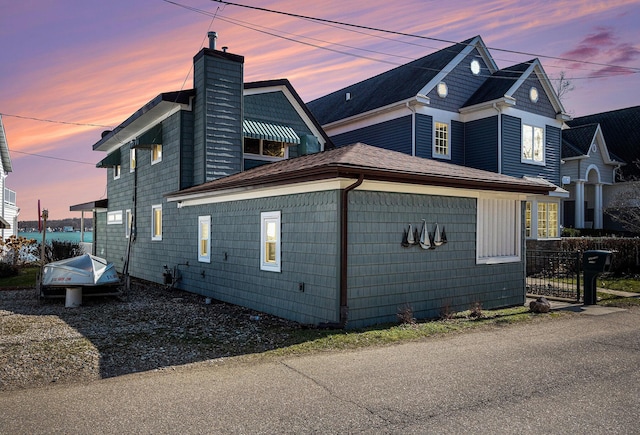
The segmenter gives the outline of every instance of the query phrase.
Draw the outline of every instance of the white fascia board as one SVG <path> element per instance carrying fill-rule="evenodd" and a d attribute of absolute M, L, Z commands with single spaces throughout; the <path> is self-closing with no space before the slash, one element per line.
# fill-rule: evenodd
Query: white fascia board
<path fill-rule="evenodd" d="M 359 128 L 363 128 L 381 122 L 381 120 L 389 120 L 398 118 L 410 114 L 404 111 L 411 107 L 411 108 L 428 104 L 428 98 L 426 102 L 423 95 L 414 97 L 372 110 L 368 112 L 362 113 L 330 123 L 326 124 L 322 126 L 326 133 L 331 136 L 351 131 Z"/>
<path fill-rule="evenodd" d="M 458 110 L 460 114 L 465 115 L 465 122 L 486 117 L 484 116 L 479 116 L 474 118 L 471 114 L 486 111 L 490 109 L 495 113 L 497 107 L 501 109 L 506 108 L 513 107 L 517 104 L 515 98 L 506 95 L 500 98 L 490 101 L 479 103 L 478 104 L 462 108 Z M 466 119 L 468 115 L 469 119 Z"/>
<path fill-rule="evenodd" d="M 174 114 L 183 109 L 190 110 L 190 105 L 186 105 L 167 101 L 162 101 L 133 121 L 129 125 L 113 134 L 113 137 L 108 140 L 95 149 L 97 151 L 103 151 L 110 153 L 114 151 L 124 144 L 128 143 L 150 128 L 154 126 Z"/>
<path fill-rule="evenodd" d="M 178 208 L 246 200 L 259 199 L 279 196 L 345 189 L 354 183 L 354 179 L 348 178 L 335 178 L 329 180 L 300 183 L 278 186 L 267 187 L 255 186 L 217 191 L 183 195 L 177 194 L 167 197 L 167 202 L 176 202 Z M 522 201 L 526 200 L 526 194 L 497 191 L 486 191 L 415 184 L 386 182 L 366 180 L 355 190 L 394 193 L 398 193 L 473 198 L 484 197 L 517 199 Z"/>
<path fill-rule="evenodd" d="M 539 60 L 535 59 L 527 69 L 514 83 L 505 95 L 509 96 L 513 96 L 517 90 L 521 87 L 525 80 L 529 78 L 534 71 L 538 79 L 542 86 L 545 93 L 551 102 L 557 114 L 556 118 L 563 121 L 571 120 L 571 117 L 565 113 L 565 110 L 554 89 L 550 82 L 548 77 Z"/>
<path fill-rule="evenodd" d="M 602 132 L 600 124 L 598 124 L 593 140 L 595 140 L 598 145 L 602 157 L 605 164 L 616 166 L 618 165 L 618 162 L 611 160 L 606 142 Z"/>

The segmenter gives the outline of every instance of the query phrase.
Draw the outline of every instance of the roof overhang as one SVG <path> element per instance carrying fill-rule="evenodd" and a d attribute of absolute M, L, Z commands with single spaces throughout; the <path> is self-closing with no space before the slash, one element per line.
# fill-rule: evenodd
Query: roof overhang
<path fill-rule="evenodd" d="M 549 181 L 539 177 L 530 177 L 524 176 L 523 178 L 529 181 L 537 182 L 543 185 L 547 185 L 549 189 L 548 196 L 553 197 L 565 198 L 569 198 L 570 194 L 567 190 L 550 182 Z"/>
<path fill-rule="evenodd" d="M 98 200 L 80 204 L 70 206 L 70 211 L 107 211 L 108 201 L 109 200 L 105 199 Z"/>
<path fill-rule="evenodd" d="M 191 99 L 195 93 L 193 90 L 187 90 L 160 94 L 138 110 L 112 131 L 105 132 L 100 141 L 93 145 L 93 150 L 104 151 L 108 153 L 112 152 L 120 146 L 133 140 L 144 132 L 180 110 L 191 110 Z"/>
<path fill-rule="evenodd" d="M 3 168 L 5 172 L 12 172 L 12 165 L 10 157 L 6 135 L 1 115 L 0 117 L 0 156 L 2 164 L 2 168 Z"/>
<path fill-rule="evenodd" d="M 3 218 L 5 217 L 0 216 L 0 229 L 10 229 L 11 227 L 9 223 Z"/>
<path fill-rule="evenodd" d="M 492 108 L 500 108 L 513 107 L 517 104 L 515 98 L 506 95 L 502 97 L 491 101 L 484 102 L 470 106 L 460 108 L 458 113 L 465 114 L 475 112 Z"/>
<path fill-rule="evenodd" d="M 121 165 L 121 158 L 119 150 L 115 150 L 115 151 L 107 155 L 106 157 L 96 164 L 96 168 L 108 168 L 115 167 Z"/>

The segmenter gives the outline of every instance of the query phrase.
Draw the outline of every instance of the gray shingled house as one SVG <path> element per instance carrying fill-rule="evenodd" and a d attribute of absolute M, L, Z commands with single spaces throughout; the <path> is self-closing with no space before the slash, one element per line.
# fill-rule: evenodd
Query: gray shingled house
<path fill-rule="evenodd" d="M 107 168 L 108 205 L 96 213 L 95 253 L 115 263 L 119 272 L 157 283 L 167 282 L 180 289 L 248 307 L 303 323 L 355 327 L 396 320 L 397 308 L 410 305 L 417 319 L 438 316 L 441 310 L 465 310 L 475 303 L 490 308 L 523 304 L 525 296 L 524 235 L 525 201 L 529 195 L 544 196 L 555 188 L 544 181 L 505 175 L 357 143 L 336 149 L 286 79 L 243 84 L 243 57 L 215 49 L 214 42 L 194 57 L 194 89 L 161 94 L 100 139 L 92 148 L 108 153 L 98 166 Z"/>
<path fill-rule="evenodd" d="M 337 147 L 358 141 L 420 157 L 428 158 L 517 177 L 537 178 L 557 186 L 551 194 L 542 196 L 530 195 L 527 199 L 526 222 L 526 237 L 534 239 L 556 239 L 560 237 L 561 199 L 569 196 L 561 183 L 561 130 L 568 117 L 539 60 L 535 59 L 500 69 L 480 36 L 476 36 L 306 103 Z"/>

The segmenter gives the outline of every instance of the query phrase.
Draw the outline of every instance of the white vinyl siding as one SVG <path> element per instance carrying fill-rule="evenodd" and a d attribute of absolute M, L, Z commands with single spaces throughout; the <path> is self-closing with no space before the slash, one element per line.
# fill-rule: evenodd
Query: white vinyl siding
<path fill-rule="evenodd" d="M 521 255 L 521 208 L 520 201 L 516 199 L 502 198 L 488 198 L 478 197 L 477 250 L 476 259 L 478 264 L 489 264 L 513 262 L 520 261 Z"/>

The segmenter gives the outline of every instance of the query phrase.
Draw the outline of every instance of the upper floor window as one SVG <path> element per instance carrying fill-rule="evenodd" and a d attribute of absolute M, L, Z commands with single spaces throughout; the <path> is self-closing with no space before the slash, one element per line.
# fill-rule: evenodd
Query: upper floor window
<path fill-rule="evenodd" d="M 121 166 L 119 165 L 115 165 L 113 168 L 113 179 L 119 179 L 121 174 Z"/>
<path fill-rule="evenodd" d="M 261 213 L 261 244 L 260 265 L 261 270 L 277 272 L 281 272 L 281 211 L 274 211 L 272 212 L 265 212 Z"/>
<path fill-rule="evenodd" d="M 155 144 L 152 146 L 152 150 L 151 163 L 152 165 L 162 161 L 162 144 Z"/>
<path fill-rule="evenodd" d="M 521 158 L 523 163 L 544 164 L 545 160 L 544 133 L 544 129 L 540 127 L 536 127 L 531 125 L 523 124 L 522 127 L 522 156 Z"/>
<path fill-rule="evenodd" d="M 287 153 L 287 149 L 289 145 L 295 145 L 284 142 L 244 137 L 244 154 L 251 154 L 264 157 L 275 158 L 285 158 Z"/>
<path fill-rule="evenodd" d="M 162 205 L 152 205 L 152 240 L 156 241 L 162 240 Z"/>
<path fill-rule="evenodd" d="M 449 133 L 449 124 L 441 122 L 435 122 L 434 127 L 434 146 L 433 151 L 434 157 L 450 158 Z"/>
<path fill-rule="evenodd" d="M 132 172 L 135 170 L 136 166 L 136 149 L 130 149 L 130 172 Z"/>

